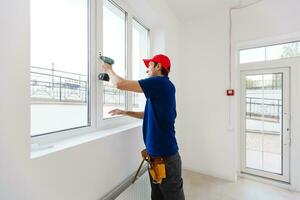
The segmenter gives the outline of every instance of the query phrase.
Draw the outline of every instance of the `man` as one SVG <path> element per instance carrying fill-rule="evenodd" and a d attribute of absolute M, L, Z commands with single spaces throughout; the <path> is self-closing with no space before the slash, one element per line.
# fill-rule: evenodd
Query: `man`
<path fill-rule="evenodd" d="M 177 142 L 175 136 L 175 129 L 174 127 L 176 115 L 175 87 L 169 79 L 168 75 L 170 71 L 171 63 L 167 56 L 160 54 L 150 59 L 145 59 L 143 60 L 148 70 L 147 69 L 148 78 L 137 81 L 126 80 L 119 76 L 112 70 L 112 66 L 105 64 L 102 65 L 103 71 L 108 73 L 113 83 L 118 89 L 141 93 L 144 93 L 147 99 L 144 112 L 135 112 L 116 109 L 108 112 L 113 115 L 125 115 L 137 118 L 143 119 L 143 137 L 147 152 L 151 158 L 162 158 L 165 164 L 166 178 L 164 178 L 160 184 L 155 183 L 150 174 L 151 186 L 152 190 L 151 195 L 152 200 L 184 200 L 183 183 L 181 175 L 181 159 L 178 150 Z"/>

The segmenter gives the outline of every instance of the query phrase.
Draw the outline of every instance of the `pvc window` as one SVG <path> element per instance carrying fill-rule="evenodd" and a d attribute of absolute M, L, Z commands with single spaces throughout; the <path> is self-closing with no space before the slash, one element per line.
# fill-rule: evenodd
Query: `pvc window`
<path fill-rule="evenodd" d="M 136 121 L 125 117 L 116 119 L 111 117 L 107 112 L 116 108 L 123 109 L 144 110 L 145 96 L 134 94 L 129 96 L 127 93 L 113 88 L 110 82 L 101 82 L 95 79 L 99 71 L 97 51 L 101 51 L 103 55 L 113 58 L 116 62 L 113 66 L 116 73 L 123 77 L 138 80 L 146 77 L 146 69 L 141 59 L 149 57 L 149 29 L 133 17 L 132 11 L 119 0 L 120 5 L 110 0 L 102 0 L 99 5 L 95 0 L 47 0 L 42 2 L 38 0 L 31 0 L 31 61 L 30 65 L 31 73 L 30 81 L 31 89 L 31 128 L 32 144 L 36 144 L 37 150 L 41 146 L 79 135 L 123 125 Z M 132 44 L 132 48 L 128 48 L 127 42 Z M 127 67 L 127 62 L 132 63 Z"/>
<path fill-rule="evenodd" d="M 90 38 L 89 23 L 89 16 L 90 12 L 89 5 L 89 0 L 79 0 L 75 1 L 65 0 L 51 0 L 45 1 L 35 0 L 31 0 L 31 60 L 30 64 L 31 72 L 30 82 L 31 90 L 31 136 L 34 137 L 56 132 L 90 126 L 90 67 L 89 42 Z"/>

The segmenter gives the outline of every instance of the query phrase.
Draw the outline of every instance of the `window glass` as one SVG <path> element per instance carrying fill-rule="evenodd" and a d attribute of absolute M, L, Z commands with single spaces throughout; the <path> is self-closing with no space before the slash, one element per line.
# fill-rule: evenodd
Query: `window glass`
<path fill-rule="evenodd" d="M 63 130 L 76 128 L 90 125 L 89 114 L 89 57 L 88 52 L 89 42 L 89 26 L 88 24 L 89 16 L 88 0 L 31 0 L 31 60 L 30 64 L 31 70 L 31 78 L 30 82 L 31 88 L 31 135 L 34 136 Z"/>
<path fill-rule="evenodd" d="M 133 75 L 133 79 L 136 80 L 142 79 L 147 77 L 146 71 L 147 69 L 144 64 L 143 59 L 148 58 L 149 56 L 149 30 L 143 26 L 138 22 L 135 20 L 133 20 L 133 39 L 132 43 L 133 47 L 132 57 L 133 63 L 133 70 L 132 68 Z M 144 94 L 138 93 L 132 93 L 133 96 L 132 101 L 133 106 L 133 110 L 138 111 L 143 111 L 145 104 L 146 99 L 145 98 Z"/>
<path fill-rule="evenodd" d="M 120 76 L 124 78 L 126 77 L 126 13 L 120 9 L 114 4 L 109 1 L 104 1 L 103 14 L 103 55 L 114 59 L 115 63 L 113 66 L 114 71 Z M 107 118 L 112 117 L 107 113 L 111 110 L 117 108 L 122 109 L 126 109 L 126 93 L 115 88 L 113 86 L 111 82 L 104 82 L 103 109 L 103 118 Z"/>
<path fill-rule="evenodd" d="M 258 48 L 243 50 L 240 51 L 240 63 L 250 63 L 254 62 L 265 61 L 265 47 L 261 47 L 263 48 Z"/>
<path fill-rule="evenodd" d="M 300 44 L 299 42 L 295 42 L 295 43 L 282 44 L 278 45 L 270 46 L 266 48 L 266 52 L 267 60 L 271 60 L 287 58 L 293 57 L 300 56 Z"/>

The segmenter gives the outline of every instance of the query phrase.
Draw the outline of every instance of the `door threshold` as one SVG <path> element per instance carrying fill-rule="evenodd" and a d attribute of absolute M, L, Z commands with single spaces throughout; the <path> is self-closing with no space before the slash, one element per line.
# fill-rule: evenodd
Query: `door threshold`
<path fill-rule="evenodd" d="M 278 187 L 285 189 L 287 189 L 293 191 L 292 186 L 290 182 L 288 182 L 277 180 L 270 178 L 260 176 L 247 173 L 248 172 L 239 172 L 238 177 L 247 179 L 255 181 L 266 184 Z"/>

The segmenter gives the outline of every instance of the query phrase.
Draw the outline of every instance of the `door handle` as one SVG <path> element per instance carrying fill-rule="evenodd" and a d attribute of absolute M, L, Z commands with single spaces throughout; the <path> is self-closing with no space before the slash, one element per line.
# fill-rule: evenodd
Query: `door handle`
<path fill-rule="evenodd" d="M 284 129 L 282 130 L 286 130 L 283 133 L 283 143 L 286 147 L 286 145 L 290 145 L 291 141 L 290 126 L 290 114 L 288 113 L 284 113 L 284 118 L 283 123 Z"/>

